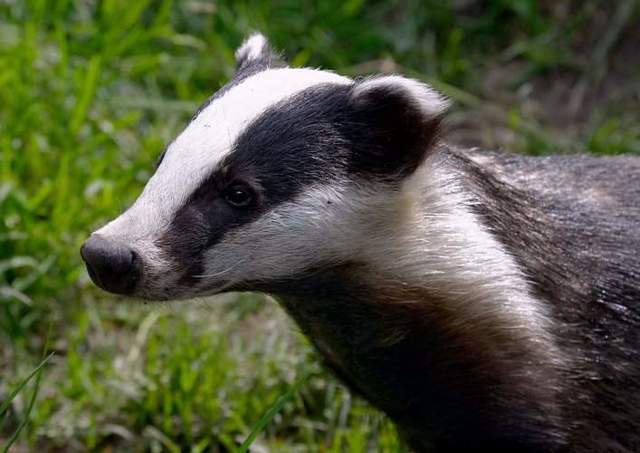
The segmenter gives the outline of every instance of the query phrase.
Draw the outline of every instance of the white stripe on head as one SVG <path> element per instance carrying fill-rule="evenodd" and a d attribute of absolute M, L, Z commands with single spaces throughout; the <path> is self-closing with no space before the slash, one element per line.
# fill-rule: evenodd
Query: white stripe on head
<path fill-rule="evenodd" d="M 223 158 L 233 150 L 233 146 L 239 135 L 258 117 L 267 109 L 284 100 L 311 87 L 325 83 L 352 84 L 352 79 L 327 71 L 308 69 L 279 68 L 260 72 L 242 81 L 202 110 L 168 148 L 162 163 L 147 184 L 142 194 L 127 212 L 95 233 L 107 236 L 119 236 L 131 241 L 151 242 L 170 223 L 173 215 L 186 201 L 189 196 L 216 167 Z"/>

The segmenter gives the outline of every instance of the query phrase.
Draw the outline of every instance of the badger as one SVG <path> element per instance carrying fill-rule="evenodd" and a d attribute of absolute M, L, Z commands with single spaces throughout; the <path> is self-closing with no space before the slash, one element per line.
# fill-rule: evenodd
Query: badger
<path fill-rule="evenodd" d="M 105 291 L 148 300 L 176 300 L 236 291 L 257 291 L 275 296 L 311 341 L 330 369 L 354 392 L 388 415 L 414 451 L 575 452 L 640 452 L 640 157 L 569 155 L 531 157 L 451 146 L 441 132 L 448 100 L 424 83 L 397 75 L 381 75 L 355 80 L 329 71 L 283 66 L 262 34 L 250 36 L 236 52 L 237 70 L 230 82 L 210 97 L 164 153 L 141 195 L 127 211 L 92 234 L 80 249 L 91 279 Z"/>

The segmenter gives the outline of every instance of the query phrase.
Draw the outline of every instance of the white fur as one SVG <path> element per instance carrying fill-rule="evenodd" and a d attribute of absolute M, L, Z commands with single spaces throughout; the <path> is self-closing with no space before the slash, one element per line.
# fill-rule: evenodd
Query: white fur
<path fill-rule="evenodd" d="M 399 196 L 380 186 L 368 186 L 366 182 L 339 178 L 308 189 L 296 198 L 280 205 L 257 220 L 233 231 L 204 254 L 205 269 L 201 278 L 204 287 L 224 286 L 249 280 L 265 280 L 286 278 L 315 265 L 357 259 L 370 264 L 400 281 L 418 282 L 443 293 L 460 294 L 460 301 L 480 298 L 513 305 L 511 312 L 522 313 L 522 326 L 526 319 L 543 319 L 536 306 L 519 300 L 528 294 L 524 280 L 511 259 L 470 212 L 461 191 L 441 173 L 433 162 L 426 162 L 419 172 L 422 181 L 430 181 L 428 190 L 410 190 L 410 184 Z M 352 84 L 350 79 L 329 72 L 289 68 L 264 71 L 250 77 L 205 108 L 168 148 L 165 158 L 137 201 L 127 212 L 97 232 L 102 235 L 119 237 L 140 251 L 148 264 L 144 271 L 162 278 L 164 286 L 172 282 L 171 263 L 162 261 L 153 243 L 168 226 L 176 211 L 231 150 L 236 139 L 254 119 L 271 106 L 311 86 L 326 82 Z M 356 86 L 354 96 L 383 85 L 392 85 L 408 92 L 427 115 L 441 114 L 448 102 L 428 87 L 416 81 L 396 76 L 388 76 L 362 82 Z M 415 193 L 426 193 L 426 201 L 415 200 Z"/>
<path fill-rule="evenodd" d="M 369 79 L 357 84 L 352 95 L 357 96 L 364 94 L 368 91 L 377 89 L 381 87 L 388 87 L 405 91 L 408 96 L 422 112 L 427 117 L 431 117 L 438 116 L 444 113 L 451 103 L 446 98 L 427 85 L 416 80 L 396 75 L 388 75 Z"/>
<path fill-rule="evenodd" d="M 407 183 L 403 191 L 395 193 L 383 187 L 368 187 L 366 182 L 341 180 L 328 181 L 307 190 L 295 199 L 283 204 L 256 221 L 234 231 L 205 254 L 205 280 L 214 285 L 217 279 L 226 285 L 251 280 L 285 279 L 315 266 L 350 261 L 366 263 L 375 277 L 384 276 L 399 285 L 424 289 L 445 299 L 461 324 L 496 326 L 514 331 L 513 335 L 545 350 L 553 358 L 555 347 L 548 333 L 549 319 L 544 307 L 531 294 L 529 286 L 514 260 L 480 222 L 470 208 L 470 203 L 461 187 L 432 160 L 428 160 Z"/>
<path fill-rule="evenodd" d="M 143 256 L 153 253 L 154 242 L 167 227 L 176 211 L 182 206 L 190 195 L 232 149 L 234 142 L 253 120 L 270 107 L 312 86 L 324 83 L 351 84 L 351 79 L 326 71 L 303 69 L 282 68 L 260 72 L 248 78 L 208 105 L 186 128 L 168 148 L 163 161 L 133 206 L 122 215 L 95 233 L 108 237 L 118 237 L 142 252 Z M 154 260 L 149 266 L 161 268 L 166 265 Z"/>
<path fill-rule="evenodd" d="M 123 240 L 139 251 L 145 262 L 142 293 L 151 297 L 163 297 L 163 287 L 173 288 L 174 297 L 190 297 L 223 290 L 248 281 L 286 279 L 311 268 L 350 261 L 364 263 L 372 276 L 385 280 L 390 286 L 418 288 L 446 302 L 444 309 L 456 314 L 452 318 L 462 326 L 472 325 L 487 333 L 489 342 L 496 341 L 495 329 L 510 330 L 513 339 L 529 346 L 535 361 L 540 350 L 553 360 L 560 356 L 549 332 L 549 318 L 544 306 L 532 296 L 528 283 L 513 258 L 481 223 L 471 208 L 472 201 L 458 182 L 449 173 L 435 152 L 404 185 L 401 190 L 339 174 L 305 190 L 295 198 L 280 204 L 254 221 L 232 230 L 204 254 L 204 271 L 199 284 L 186 288 L 178 287 L 179 272 L 174 272 L 174 263 L 164 261 L 154 243 L 167 228 L 174 215 L 191 194 L 233 148 L 233 144 L 250 123 L 268 108 L 312 86 L 328 82 L 349 85 L 353 80 L 328 72 L 287 68 L 260 72 L 246 79 L 206 107 L 170 145 L 162 163 L 134 205 L 121 216 L 96 232 Z M 448 106 L 448 101 L 423 83 L 397 76 L 385 76 L 354 84 L 353 96 L 365 95 L 367 91 L 385 87 L 404 91 L 426 116 L 441 115 Z M 238 51 L 241 56 L 256 57 L 264 44 L 262 36 L 254 36 Z"/>
<path fill-rule="evenodd" d="M 235 56 L 237 61 L 241 61 L 245 60 L 250 61 L 260 58 L 264 50 L 269 45 L 266 39 L 261 33 L 255 33 L 248 37 L 236 51 Z"/>

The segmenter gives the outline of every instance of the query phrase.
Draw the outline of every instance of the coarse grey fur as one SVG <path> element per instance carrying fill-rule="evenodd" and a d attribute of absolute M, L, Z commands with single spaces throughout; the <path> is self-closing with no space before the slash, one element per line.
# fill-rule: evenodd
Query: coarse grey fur
<path fill-rule="evenodd" d="M 447 296 L 393 282 L 385 275 L 371 275 L 367 267 L 352 263 L 333 269 L 318 270 L 303 279 L 264 289 L 282 295 L 283 304 L 312 339 L 330 367 L 352 388 L 390 415 L 416 451 L 594 451 L 631 452 L 640 449 L 640 234 L 640 159 L 633 157 L 549 156 L 529 157 L 478 150 L 457 149 L 441 143 L 433 149 L 432 161 L 462 183 L 483 223 L 516 260 L 531 284 L 538 301 L 548 307 L 552 334 L 564 361 L 559 363 L 552 358 L 527 358 L 528 351 L 510 338 L 509 332 L 489 332 L 470 322 L 451 327 L 462 319 L 446 313 Z M 514 380 L 502 379 L 521 365 L 528 369 Z M 502 335 L 498 342 L 483 341 L 483 335 Z"/>
<path fill-rule="evenodd" d="M 118 259 L 118 273 L 128 265 L 129 251 L 140 272 L 126 287 L 128 294 L 149 299 L 173 299 L 231 291 L 261 291 L 276 296 L 317 348 L 329 367 L 353 390 L 390 416 L 414 451 L 485 451 L 629 452 L 640 450 L 640 157 L 549 156 L 529 157 L 448 146 L 439 128 L 447 102 L 427 86 L 399 76 L 354 80 L 316 70 L 271 69 L 272 52 L 264 38 L 256 34 L 237 51 L 239 75 L 205 104 L 182 135 L 169 147 L 156 175 L 131 210 L 96 232 L 92 247 L 82 253 L 95 276 L 114 268 L 113 262 L 89 263 L 103 252 Z M 231 188 L 254 194 L 246 204 L 228 201 Z M 115 280 L 95 278 L 97 284 Z"/>
<path fill-rule="evenodd" d="M 463 170 L 460 175 L 478 200 L 477 207 L 487 225 L 515 258 L 531 282 L 537 296 L 549 306 L 554 322 L 554 333 L 573 359 L 575 368 L 572 372 L 566 412 L 578 426 L 572 445 L 582 445 L 585 451 L 638 451 L 640 443 L 640 158 L 631 156 L 597 157 L 583 155 L 532 157 L 469 150 L 452 154 L 453 166 Z"/>

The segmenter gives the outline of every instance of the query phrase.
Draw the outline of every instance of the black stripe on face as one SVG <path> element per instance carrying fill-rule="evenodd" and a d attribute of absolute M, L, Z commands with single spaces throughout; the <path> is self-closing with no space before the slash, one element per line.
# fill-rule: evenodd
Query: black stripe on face
<path fill-rule="evenodd" d="M 271 206 L 289 200 L 302 191 L 302 189 L 319 181 L 330 181 L 343 172 L 348 164 L 349 144 L 341 125 L 348 121 L 348 111 L 345 103 L 351 86 L 335 84 L 322 84 L 304 91 L 284 101 L 269 109 L 256 119 L 252 123 L 237 139 L 233 152 L 226 156 L 221 166 L 241 174 L 250 174 L 253 179 L 259 181 L 265 192 L 265 197 Z"/>
<path fill-rule="evenodd" d="M 179 270 L 190 279 L 181 283 L 192 283 L 199 280 L 195 276 L 203 274 L 202 253 L 216 243 L 228 232 L 254 220 L 261 214 L 260 203 L 257 199 L 251 206 L 243 207 L 234 207 L 225 200 L 225 193 L 232 181 L 225 172 L 218 171 L 206 179 L 191 195 L 187 201 L 176 213 L 168 229 L 158 242 L 159 246 L 171 260 L 177 264 Z M 255 186 L 257 191 L 255 196 L 259 197 L 259 187 Z"/>
<path fill-rule="evenodd" d="M 253 121 L 237 139 L 231 152 L 189 197 L 185 203 L 176 213 L 167 231 L 158 241 L 158 245 L 183 274 L 182 285 L 197 283 L 199 279 L 194 276 L 203 274 L 202 253 L 222 240 L 225 235 L 255 220 L 278 205 L 293 198 L 306 187 L 320 181 L 330 181 L 342 172 L 346 165 L 347 148 L 345 139 L 338 125 L 345 120 L 345 100 L 350 86 L 327 84 L 311 88 L 271 107 Z M 231 206 L 225 199 L 225 192 L 237 184 L 248 186 L 255 196 L 251 205 L 239 208 Z"/>
<path fill-rule="evenodd" d="M 306 188 L 319 182 L 330 183 L 342 177 L 372 181 L 396 182 L 408 175 L 419 165 L 434 139 L 438 129 L 439 118 L 431 120 L 423 118 L 412 100 L 394 90 L 376 92 L 363 99 L 353 99 L 353 85 L 320 84 L 288 98 L 268 109 L 251 123 L 237 139 L 231 151 L 177 212 L 167 232 L 160 242 L 170 258 L 175 260 L 186 275 L 201 274 L 203 252 L 223 239 L 225 235 L 255 220 L 281 203 L 292 199 Z M 255 194 L 254 201 L 250 206 L 235 208 L 225 201 L 224 193 L 234 184 L 246 185 Z"/>

